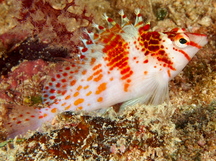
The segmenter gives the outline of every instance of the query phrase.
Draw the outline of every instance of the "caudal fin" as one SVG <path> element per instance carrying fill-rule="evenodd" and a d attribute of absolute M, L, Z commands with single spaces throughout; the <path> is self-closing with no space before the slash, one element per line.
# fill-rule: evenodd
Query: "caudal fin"
<path fill-rule="evenodd" d="M 18 135 L 24 134 L 29 130 L 35 130 L 39 128 L 42 124 L 43 122 L 44 121 L 39 119 L 39 109 L 32 107 L 26 106 L 22 106 L 7 104 L 0 104 L 0 105 L 2 109 L 0 115 L 1 119 L 3 123 L 3 127 L 5 130 L 8 136 L 8 138 L 13 138 Z"/>

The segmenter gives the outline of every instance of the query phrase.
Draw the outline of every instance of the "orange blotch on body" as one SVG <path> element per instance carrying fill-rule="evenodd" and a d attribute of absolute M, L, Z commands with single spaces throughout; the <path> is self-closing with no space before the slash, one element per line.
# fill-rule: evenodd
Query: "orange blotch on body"
<path fill-rule="evenodd" d="M 77 80 L 72 80 L 70 83 L 71 86 L 75 85 L 76 81 Z"/>
<path fill-rule="evenodd" d="M 91 76 L 88 77 L 87 80 L 88 81 L 92 80 L 93 78 L 92 74 Z"/>
<path fill-rule="evenodd" d="M 97 100 L 97 102 L 102 102 L 103 100 L 102 96 L 101 98 L 100 96 Z"/>
<path fill-rule="evenodd" d="M 66 105 L 66 101 L 65 103 L 62 103 L 61 106 L 65 106 Z"/>
<path fill-rule="evenodd" d="M 83 88 L 85 89 L 89 88 L 89 85 L 87 85 Z"/>
<path fill-rule="evenodd" d="M 84 107 L 80 106 L 75 109 L 78 111 L 84 109 L 82 108 Z"/>
<path fill-rule="evenodd" d="M 52 114 L 53 113 L 56 113 L 57 112 L 57 108 L 55 108 L 51 109 Z"/>
<path fill-rule="evenodd" d="M 82 73 L 84 76 L 87 72 L 87 70 L 83 70 Z"/>
<path fill-rule="evenodd" d="M 102 66 L 103 65 L 99 64 L 95 66 L 91 69 L 93 70 L 96 70 Z"/>
<path fill-rule="evenodd" d="M 68 106 L 64 108 L 65 110 L 69 110 L 71 106 L 70 104 L 69 106 Z"/>
<path fill-rule="evenodd" d="M 99 94 L 107 89 L 106 85 L 108 84 L 106 83 L 101 83 L 98 87 L 96 93 L 97 94 Z"/>
<path fill-rule="evenodd" d="M 103 75 L 101 73 L 99 76 L 93 79 L 93 81 L 98 82 L 102 79 Z"/>
<path fill-rule="evenodd" d="M 148 71 L 144 71 L 144 75 L 147 75 L 148 73 Z"/>
<path fill-rule="evenodd" d="M 92 91 L 90 91 L 85 95 L 88 96 L 92 94 Z"/>
<path fill-rule="evenodd" d="M 76 97 L 79 95 L 79 92 L 75 92 L 73 96 Z"/>
<path fill-rule="evenodd" d="M 71 98 L 71 96 L 69 95 L 65 97 L 65 100 L 67 100 Z"/>
<path fill-rule="evenodd" d="M 78 90 L 78 91 L 82 89 L 82 87 L 83 86 L 79 85 L 76 90 Z"/>
<path fill-rule="evenodd" d="M 74 102 L 74 105 L 76 106 L 84 102 L 84 99 L 80 98 L 78 99 Z"/>
<path fill-rule="evenodd" d="M 96 59 L 97 58 L 91 58 L 90 64 L 91 66 L 95 63 Z"/>
<path fill-rule="evenodd" d="M 128 87 L 129 89 L 130 84 L 126 83 L 125 85 L 124 83 L 124 91 L 127 92 L 128 92 Z"/>

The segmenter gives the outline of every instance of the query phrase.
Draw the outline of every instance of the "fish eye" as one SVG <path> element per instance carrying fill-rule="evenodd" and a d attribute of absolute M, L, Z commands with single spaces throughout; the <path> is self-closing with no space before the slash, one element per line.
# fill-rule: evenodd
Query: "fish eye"
<path fill-rule="evenodd" d="M 176 36 L 174 40 L 174 45 L 175 43 L 176 47 L 180 48 L 184 48 L 188 46 L 188 42 L 190 41 L 188 37 L 184 34 L 180 34 Z"/>
<path fill-rule="evenodd" d="M 182 45 L 183 44 L 187 43 L 187 40 L 184 38 L 180 38 L 179 41 Z"/>

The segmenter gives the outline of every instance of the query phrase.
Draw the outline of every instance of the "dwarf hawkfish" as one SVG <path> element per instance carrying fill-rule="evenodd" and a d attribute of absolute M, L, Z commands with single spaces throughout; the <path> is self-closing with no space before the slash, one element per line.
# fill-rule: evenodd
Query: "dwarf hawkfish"
<path fill-rule="evenodd" d="M 79 47 L 83 57 L 82 61 L 74 63 L 59 70 L 53 76 L 44 86 L 42 97 L 43 97 L 43 102 L 46 106 L 45 108 L 30 110 L 26 109 L 18 114 L 14 115 L 7 124 L 7 128 L 11 128 L 10 137 L 23 133 L 29 129 L 34 130 L 40 127 L 44 122 L 51 121 L 59 113 L 65 111 L 90 111 L 102 109 L 109 107 L 118 103 L 127 102 L 122 105 L 127 106 L 137 103 L 144 104 L 151 104 L 156 105 L 162 103 L 168 97 L 168 83 L 173 78 L 182 70 L 191 59 L 207 42 L 207 36 L 202 34 L 190 33 L 181 28 L 176 28 L 168 32 L 159 32 L 150 30 L 150 24 L 144 24 L 141 14 L 139 9 L 135 10 L 136 17 L 134 25 L 131 23 L 122 10 L 119 13 L 121 17 L 121 24 L 119 25 L 105 14 L 104 17 L 108 24 L 108 29 L 95 24 L 93 25 L 98 31 L 98 33 L 90 33 L 86 31 L 89 37 L 89 40 L 81 39 L 85 47 Z"/>

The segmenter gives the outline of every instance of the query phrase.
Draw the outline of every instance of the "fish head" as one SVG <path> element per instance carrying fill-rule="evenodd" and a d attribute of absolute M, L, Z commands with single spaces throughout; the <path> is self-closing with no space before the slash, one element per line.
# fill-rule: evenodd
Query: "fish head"
<path fill-rule="evenodd" d="M 191 33 L 182 28 L 176 28 L 168 32 L 166 32 L 162 33 L 161 39 L 161 45 L 164 46 L 165 53 L 168 55 L 169 59 L 172 63 L 171 78 L 175 77 L 188 63 L 192 58 L 202 47 L 208 43 L 207 36 L 203 34 Z"/>

